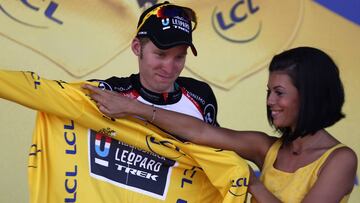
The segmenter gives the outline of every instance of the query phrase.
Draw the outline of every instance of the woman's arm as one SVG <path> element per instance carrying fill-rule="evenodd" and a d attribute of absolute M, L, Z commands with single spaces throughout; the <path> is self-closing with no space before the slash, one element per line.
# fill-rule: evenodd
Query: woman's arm
<path fill-rule="evenodd" d="M 178 136 L 194 143 L 223 149 L 232 150 L 236 152 L 245 159 L 252 161 L 260 167 L 262 166 L 262 162 L 269 147 L 273 143 L 274 139 L 261 132 L 249 131 L 237 131 L 224 128 L 216 127 L 209 125 L 202 121 L 193 117 L 171 111 L 165 110 L 141 103 L 136 100 L 125 97 L 118 93 L 102 90 L 96 87 L 88 85 L 83 86 L 93 92 L 89 96 L 96 101 L 99 109 L 104 114 L 113 118 L 119 118 L 129 114 L 139 116 L 148 120 L 160 127 Z"/>
<path fill-rule="evenodd" d="M 321 203 L 325 203 L 340 202 L 345 195 L 350 194 L 353 188 L 356 174 L 357 166 L 357 158 L 355 152 L 348 148 L 344 147 L 336 150 L 329 156 L 318 175 L 318 178 L 316 182 L 313 187 L 305 197 L 303 201 L 305 203 L 316 202 Z"/>

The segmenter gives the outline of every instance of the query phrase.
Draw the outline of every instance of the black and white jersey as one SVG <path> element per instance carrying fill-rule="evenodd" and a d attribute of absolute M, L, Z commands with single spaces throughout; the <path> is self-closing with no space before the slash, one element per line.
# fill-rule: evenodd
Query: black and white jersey
<path fill-rule="evenodd" d="M 214 94 L 211 88 L 207 83 L 187 77 L 180 77 L 176 80 L 174 91 L 169 93 L 156 93 L 149 90 L 142 86 L 140 82 L 139 74 L 133 74 L 128 77 L 112 77 L 108 79 L 100 81 L 99 87 L 109 90 L 118 92 L 130 97 L 135 98 L 141 102 L 165 109 L 189 115 L 202 120 L 210 124 L 218 126 L 217 117 L 217 102 Z"/>

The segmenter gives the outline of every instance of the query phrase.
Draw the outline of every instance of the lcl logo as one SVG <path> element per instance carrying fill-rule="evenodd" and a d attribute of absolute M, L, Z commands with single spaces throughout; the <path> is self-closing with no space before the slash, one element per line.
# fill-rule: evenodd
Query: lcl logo
<path fill-rule="evenodd" d="M 189 59 L 187 66 L 190 71 L 204 80 L 223 89 L 230 90 L 240 81 L 251 76 L 262 69 L 266 68 L 274 53 L 278 53 L 290 46 L 296 37 L 301 27 L 304 13 L 305 0 L 268 0 L 264 1 L 260 0 L 220 0 L 214 1 L 196 0 L 203 3 L 202 5 L 194 3 L 198 7 L 193 7 L 199 15 L 199 19 L 203 19 L 198 27 L 197 34 L 194 34 L 194 40 L 202 57 L 195 60 Z M 204 3 L 209 4 L 209 6 L 204 7 Z"/>
<path fill-rule="evenodd" d="M 56 11 L 58 10 L 59 4 L 53 1 L 51 1 L 48 3 L 42 2 L 38 2 L 37 0 L 37 4 L 33 3 L 30 3 L 29 0 L 21 0 L 19 1 L 24 7 L 22 7 L 26 9 L 29 11 L 34 12 L 34 14 L 40 13 L 42 15 L 51 22 L 61 25 L 64 24 L 62 20 L 55 16 Z M 7 4 L 6 1 L 3 1 L 0 6 L 0 10 L 7 16 L 11 19 L 21 24 L 32 27 L 37 28 L 46 28 L 48 27 L 44 25 L 40 25 L 33 22 L 27 22 L 20 18 L 25 18 L 25 14 L 24 16 L 18 16 L 18 14 L 15 14 L 11 11 L 14 10 L 8 7 L 11 4 Z"/>
<path fill-rule="evenodd" d="M 247 32 L 245 36 L 239 32 L 235 36 L 229 32 L 231 29 L 235 29 L 236 25 L 240 24 L 245 22 L 251 18 L 259 12 L 260 6 L 255 4 L 252 0 L 239 0 L 234 3 L 230 8 L 223 9 L 222 11 L 218 11 L 216 6 L 213 12 L 212 21 L 213 27 L 217 34 L 226 40 L 237 43 L 245 43 L 253 40 L 259 36 L 261 29 L 261 22 L 257 22 L 257 28 L 251 33 L 248 34 Z"/>

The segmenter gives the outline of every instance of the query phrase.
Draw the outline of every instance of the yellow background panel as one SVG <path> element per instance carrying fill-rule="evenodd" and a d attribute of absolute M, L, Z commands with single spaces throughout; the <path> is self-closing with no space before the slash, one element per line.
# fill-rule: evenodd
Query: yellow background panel
<path fill-rule="evenodd" d="M 265 101 L 267 77 L 267 65 L 273 55 L 291 47 L 302 46 L 313 46 L 321 49 L 330 54 L 339 66 L 346 93 L 346 101 L 344 107 L 346 118 L 328 129 L 334 136 L 360 154 L 360 132 L 358 128 L 360 121 L 360 54 L 360 26 L 311 1 L 300 0 L 284 1 L 271 0 L 267 1 L 252 0 L 253 8 L 259 7 L 258 11 L 252 14 L 247 7 L 250 0 L 236 7 L 238 0 L 187 1 L 175 1 L 192 7 L 199 13 L 199 27 L 194 36 L 194 43 L 199 52 L 198 58 L 188 54 L 187 65 L 182 75 L 205 80 L 211 84 L 218 99 L 219 108 L 218 119 L 222 126 L 237 129 L 258 130 L 273 133 L 266 120 Z M 13 20 L 2 11 L 0 15 L 0 68 L 35 71 L 42 77 L 71 81 L 91 79 L 104 79 L 114 75 L 124 76 L 137 72 L 137 61 L 128 46 L 135 31 L 137 17 L 142 10 L 136 2 L 123 0 L 113 1 L 93 1 L 85 6 L 81 0 L 73 1 L 58 0 L 54 16 L 63 21 L 63 25 L 56 24 L 43 15 L 51 1 L 34 0 L 29 2 L 34 6 L 39 7 L 38 11 L 32 10 L 20 1 L 2 0 L 0 6 L 19 20 L 50 27 L 45 29 L 30 27 Z M 0 152 L 0 202 L 28 202 L 27 180 L 27 158 L 35 116 L 35 112 L 8 101 L 0 100 L 1 147 Z M 219 25 L 213 25 L 215 14 L 221 13 L 226 21 L 227 25 L 231 25 L 229 14 L 232 8 L 236 8 L 238 17 L 247 14 L 246 20 L 235 24 L 227 31 L 219 29 Z M 238 43 L 225 40 L 220 34 L 233 39 L 241 40 L 253 34 L 260 22 L 262 26 L 258 37 L 246 43 Z M 360 188 L 356 185 L 350 198 L 351 203 L 359 202 L 360 197 Z M 96 13 L 97 19 L 93 17 L 92 13 Z"/>

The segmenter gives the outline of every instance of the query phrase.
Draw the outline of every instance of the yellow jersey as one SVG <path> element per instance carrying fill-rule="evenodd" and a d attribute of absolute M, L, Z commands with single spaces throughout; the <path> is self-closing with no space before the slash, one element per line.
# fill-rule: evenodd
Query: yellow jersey
<path fill-rule="evenodd" d="M 28 163 L 30 202 L 36 203 L 71 202 L 145 202 L 149 203 L 158 202 L 188 203 L 195 202 L 242 202 L 246 201 L 249 173 L 246 161 L 233 152 L 195 145 L 188 142 L 182 142 L 145 121 L 137 118 L 131 117 L 116 120 L 105 117 L 99 112 L 95 104 L 86 96 L 86 92 L 80 86 L 85 82 L 71 83 L 44 79 L 32 72 L 0 71 L 0 97 L 9 100 L 13 101 L 38 111 Z"/>

